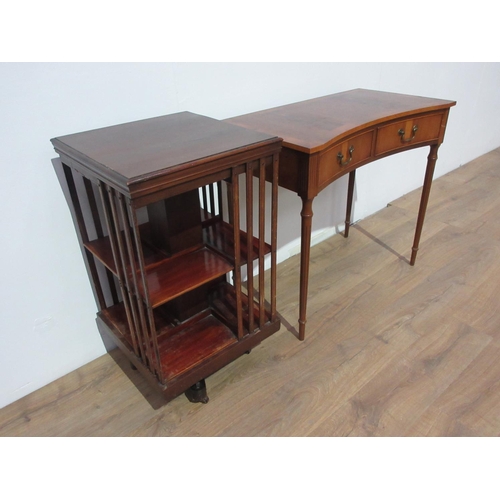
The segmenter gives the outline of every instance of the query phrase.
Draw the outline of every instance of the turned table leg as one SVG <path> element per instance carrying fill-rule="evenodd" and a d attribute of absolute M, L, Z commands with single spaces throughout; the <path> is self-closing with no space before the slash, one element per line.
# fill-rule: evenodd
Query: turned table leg
<path fill-rule="evenodd" d="M 306 313 L 307 305 L 309 267 L 310 251 L 312 224 L 312 219 L 313 215 L 312 206 L 313 199 L 302 198 L 303 205 L 302 206 L 301 216 L 302 220 L 301 231 L 301 251 L 300 274 L 299 314 L 299 340 L 304 340 L 305 336 Z"/>
<path fill-rule="evenodd" d="M 349 173 L 348 186 L 346 213 L 344 236 L 346 239 L 349 234 L 349 230 L 351 223 L 351 215 L 352 209 L 355 180 L 356 170 L 354 170 Z"/>
<path fill-rule="evenodd" d="M 422 190 L 420 205 L 418 215 L 416 228 L 412 250 L 410 265 L 414 265 L 419 247 L 419 243 L 424 222 L 426 210 L 429 198 L 430 192 L 435 166 L 437 159 L 437 152 L 440 145 L 436 144 L 430 147 L 430 148 L 424 182 Z"/>

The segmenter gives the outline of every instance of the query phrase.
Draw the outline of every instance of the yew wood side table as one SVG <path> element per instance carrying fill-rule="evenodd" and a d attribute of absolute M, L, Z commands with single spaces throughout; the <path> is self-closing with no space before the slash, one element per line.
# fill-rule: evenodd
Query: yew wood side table
<path fill-rule="evenodd" d="M 136 369 L 169 401 L 184 392 L 191 401 L 207 402 L 205 378 L 251 349 L 280 328 L 276 307 L 276 247 L 278 158 L 281 147 L 280 138 L 191 113 L 184 112 L 55 138 L 52 142 L 63 163 L 56 169 L 72 215 L 98 308 L 97 324 L 101 333 L 110 336 Z M 264 279 L 264 260 L 269 254 L 271 263 L 270 279 Z M 266 196 L 266 174 L 272 170 L 271 197 Z M 242 268 L 246 264 L 246 286 L 242 286 Z M 254 267 L 260 271 L 254 278 Z"/>
<path fill-rule="evenodd" d="M 356 168 L 383 157 L 418 147 L 430 146 L 410 263 L 414 266 L 426 210 L 439 146 L 443 142 L 449 111 L 457 102 L 452 101 L 361 89 L 357 89 L 227 119 L 228 123 L 240 125 L 253 130 L 276 135 L 283 138 L 283 148 L 280 157 L 279 185 L 298 194 L 302 198 L 301 225 L 301 252 L 299 318 L 299 339 L 304 340 L 305 333 L 313 200 L 326 186 L 344 175 L 349 174 L 345 235 L 348 237 Z"/>

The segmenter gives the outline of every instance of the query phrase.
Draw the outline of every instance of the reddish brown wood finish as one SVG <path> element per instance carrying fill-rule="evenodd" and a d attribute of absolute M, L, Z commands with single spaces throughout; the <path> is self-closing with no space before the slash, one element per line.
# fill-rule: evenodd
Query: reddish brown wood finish
<path fill-rule="evenodd" d="M 145 271 L 149 292 L 149 296 L 153 309 L 201 285 L 209 282 L 231 271 L 233 267 L 230 263 L 207 248 L 203 248 L 198 250 L 167 259 L 159 265 L 152 267 Z M 145 296 L 142 286 L 138 284 L 141 295 Z"/>
<path fill-rule="evenodd" d="M 275 252 L 277 197 L 273 195 L 271 205 L 271 244 L 258 240 L 251 225 L 243 232 L 239 221 L 251 218 L 255 199 L 251 189 L 241 190 L 240 184 L 252 182 L 255 165 L 261 165 L 261 184 L 265 184 L 265 165 L 274 165 L 275 172 L 282 140 L 278 138 L 187 112 L 56 138 L 52 142 L 63 163 L 69 202 L 99 308 L 97 323 L 101 332 L 111 337 L 132 363 L 169 400 L 187 390 L 279 330 L 280 323 L 275 310 L 275 297 L 266 297 L 264 289 L 264 255 Z M 242 288 L 241 266 L 256 259 L 261 272 L 258 301 Z M 259 236 L 265 236 L 266 200 L 262 194 L 259 198 Z M 276 269 L 271 271 L 271 293 L 276 293 Z M 223 189 L 229 202 L 228 214 L 223 214 Z M 81 176 L 85 190 L 79 193 L 74 180 Z M 90 240 L 87 225 L 90 218 L 96 238 Z M 84 218 L 81 200 L 90 208 L 90 217 Z M 99 273 L 96 264 L 103 264 L 106 272 Z M 274 176 L 273 194 L 277 189 L 277 175 Z M 206 400 L 206 395 L 192 400 Z M 146 215 L 147 222 L 138 223 Z M 114 280 L 119 284 L 119 295 Z"/>
<path fill-rule="evenodd" d="M 234 234 L 233 227 L 227 223 L 223 221 L 216 224 L 211 224 L 203 229 L 203 239 L 206 245 L 222 255 L 229 260 L 233 260 L 234 256 Z M 253 228 L 251 224 L 246 226 L 249 228 L 248 233 L 240 230 L 240 241 L 241 263 L 242 265 L 247 263 L 249 258 L 251 263 L 256 257 L 259 247 L 259 241 L 256 237 L 250 236 L 253 232 Z M 264 242 L 264 253 L 265 255 L 271 252 L 271 246 Z"/>
<path fill-rule="evenodd" d="M 280 157 L 279 185 L 296 193 L 302 198 L 301 261 L 299 320 L 299 338 L 303 341 L 305 334 L 310 246 L 313 211 L 313 199 L 327 186 L 344 175 L 350 174 L 345 236 L 348 236 L 354 185 L 354 172 L 358 167 L 383 157 L 417 147 L 431 146 L 410 264 L 414 265 L 425 214 L 438 148 L 443 141 L 450 107 L 457 104 L 453 101 L 361 89 L 349 91 L 278 107 L 228 119 L 227 123 L 239 125 L 255 131 L 277 135 L 283 138 L 283 147 Z"/>
<path fill-rule="evenodd" d="M 89 179 L 98 178 L 125 194 L 135 199 L 141 196 L 151 195 L 163 189 L 173 185 L 185 184 L 188 180 L 207 177 L 209 173 L 220 172 L 222 166 L 233 167 L 241 163 L 240 158 L 260 158 L 267 144 L 273 152 L 278 138 L 268 134 L 251 131 L 210 118 L 188 112 L 174 114 L 128 123 L 60 137 L 52 139 L 54 147 L 70 167 L 72 160 L 76 161 Z M 159 193 L 155 200 L 165 199 L 164 193 Z M 154 199 L 149 198 L 145 204 L 153 203 Z M 184 187 L 178 192 L 184 192 L 188 190 Z"/>
<path fill-rule="evenodd" d="M 279 136 L 283 138 L 283 147 L 311 154 L 323 151 L 333 144 L 369 128 L 385 124 L 390 120 L 402 119 L 422 113 L 446 110 L 457 103 L 453 101 L 361 89 L 347 91 L 286 105 L 228 119 L 227 123 L 237 124 L 259 132 L 275 134 L 276 129 L 280 131 Z"/>

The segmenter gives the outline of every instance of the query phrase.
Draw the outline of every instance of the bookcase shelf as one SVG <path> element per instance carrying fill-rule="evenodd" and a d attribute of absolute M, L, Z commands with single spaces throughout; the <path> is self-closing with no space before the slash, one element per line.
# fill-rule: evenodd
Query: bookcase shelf
<path fill-rule="evenodd" d="M 155 308 L 198 287 L 232 271 L 233 266 L 224 259 L 208 248 L 202 248 L 192 252 L 170 258 L 146 270 L 146 277 L 151 307 Z M 145 297 L 144 287 L 139 283 L 139 292 Z"/>
<path fill-rule="evenodd" d="M 218 222 L 207 226 L 203 228 L 203 239 L 206 244 L 230 260 L 234 260 L 234 230 L 231 225 L 223 221 Z M 241 263 L 245 265 L 248 261 L 248 235 L 244 230 L 239 230 L 240 238 Z M 259 254 L 259 239 L 253 236 L 251 240 L 252 262 Z M 271 246 L 264 242 L 264 255 L 271 253 Z"/>
<path fill-rule="evenodd" d="M 114 274 L 118 277 L 118 273 L 113 254 L 110 238 L 109 236 L 104 236 L 88 242 L 83 245 L 103 264 Z M 148 268 L 164 261 L 168 256 L 167 254 L 159 249 L 154 247 L 147 243 L 147 236 L 149 233 L 149 228 L 147 223 L 139 226 L 139 230 L 141 237 L 145 242 L 143 249 L 143 255 L 145 267 Z M 122 232 L 122 238 L 124 238 L 123 231 Z"/>
<path fill-rule="evenodd" d="M 208 309 L 182 323 L 177 324 L 161 322 L 162 326 L 157 332 L 160 363 L 167 384 L 172 383 L 176 378 L 190 370 L 201 365 L 222 350 L 237 342 L 237 338 L 232 330 L 219 319 Z M 114 334 L 115 338 L 119 338 L 132 349 L 131 335 L 128 326 L 124 307 L 119 305 L 100 312 L 99 316 Z"/>

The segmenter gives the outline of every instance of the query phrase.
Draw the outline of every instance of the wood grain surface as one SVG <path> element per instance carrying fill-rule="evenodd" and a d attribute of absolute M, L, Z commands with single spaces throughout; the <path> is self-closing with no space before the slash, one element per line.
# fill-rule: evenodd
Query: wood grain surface
<path fill-rule="evenodd" d="M 362 89 L 356 89 L 303 101 L 235 117 L 229 118 L 225 122 L 245 127 L 253 131 L 257 131 L 282 137 L 284 146 L 311 154 L 326 149 L 328 145 L 342 138 L 342 134 L 350 134 L 389 119 L 397 119 L 409 112 L 416 113 L 443 110 L 455 105 L 454 101 Z"/>
<path fill-rule="evenodd" d="M 282 330 L 206 380 L 210 402 L 206 405 L 190 403 L 183 395 L 161 407 L 161 400 L 116 350 L 0 410 L 0 436 L 500 436 L 500 231 L 500 148 L 434 181 L 423 236 L 424 244 L 415 268 L 407 264 L 415 221 L 414 208 L 419 198 L 419 189 L 391 203 L 388 207 L 351 227 L 349 239 L 339 234 L 312 248 L 309 293 L 308 336 L 304 342 L 297 341 L 295 327 L 298 305 L 299 255 L 279 264 L 277 304 L 282 320 Z"/>

